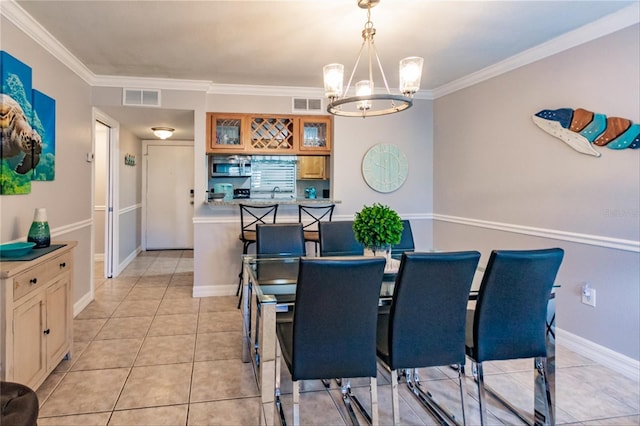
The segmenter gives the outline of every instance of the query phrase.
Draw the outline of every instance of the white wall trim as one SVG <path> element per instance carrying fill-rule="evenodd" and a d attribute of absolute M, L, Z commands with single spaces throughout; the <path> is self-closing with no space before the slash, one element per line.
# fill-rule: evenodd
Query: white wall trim
<path fill-rule="evenodd" d="M 80 230 L 87 227 L 92 227 L 93 223 L 92 219 L 87 219 L 82 221 L 73 223 L 52 229 L 51 230 L 51 237 L 58 237 L 65 234 Z"/>
<path fill-rule="evenodd" d="M 640 381 L 640 361 L 636 360 L 576 335 L 562 329 L 556 328 L 557 343 L 562 346 L 570 350 L 588 358 L 629 378 Z"/>
<path fill-rule="evenodd" d="M 623 29 L 640 22 L 640 3 L 635 3 L 614 13 L 607 15 L 602 18 L 559 36 L 547 42 L 541 44 L 473 73 L 439 87 L 433 90 L 433 100 L 471 86 L 529 64 L 593 40 Z"/>
<path fill-rule="evenodd" d="M 142 203 L 138 203 L 120 209 L 119 211 L 119 215 L 123 215 L 127 213 L 132 212 L 137 210 L 142 209 Z"/>
<path fill-rule="evenodd" d="M 484 228 L 493 229 L 502 231 L 553 239 L 609 248 L 633 252 L 640 252 L 640 241 L 629 240 L 596 235 L 576 233 L 558 230 L 539 228 L 527 226 L 474 219 L 445 215 L 435 214 L 433 216 L 434 220 Z"/>
<path fill-rule="evenodd" d="M 94 253 L 93 260 L 94 258 L 94 262 L 103 262 L 104 260 L 104 253 Z"/>

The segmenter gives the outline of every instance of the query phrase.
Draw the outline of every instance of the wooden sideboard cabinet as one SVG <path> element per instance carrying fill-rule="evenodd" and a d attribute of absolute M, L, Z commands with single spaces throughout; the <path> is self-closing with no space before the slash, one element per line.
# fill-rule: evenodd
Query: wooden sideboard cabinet
<path fill-rule="evenodd" d="M 0 268 L 1 287 L 0 302 L 2 307 L 0 321 L 1 328 L 0 333 L 2 345 L 0 363 L 0 380 L 22 383 L 36 390 L 63 358 L 71 356 L 73 337 L 73 252 L 76 242 L 52 242 L 66 245 L 31 261 L 3 261 Z"/>

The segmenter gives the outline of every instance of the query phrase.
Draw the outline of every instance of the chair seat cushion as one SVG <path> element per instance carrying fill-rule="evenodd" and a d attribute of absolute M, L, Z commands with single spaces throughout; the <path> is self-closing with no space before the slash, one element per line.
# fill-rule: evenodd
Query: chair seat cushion
<path fill-rule="evenodd" d="M 36 425 L 39 411 L 39 405 L 36 393 L 28 387 L 19 383 L 7 382 L 0 382 L 0 407 L 1 411 L 0 420 L 0 424 L 4 425 L 19 426 L 29 426 Z"/>
<path fill-rule="evenodd" d="M 319 242 L 319 233 L 316 231 L 304 231 L 304 240 L 307 241 Z"/>

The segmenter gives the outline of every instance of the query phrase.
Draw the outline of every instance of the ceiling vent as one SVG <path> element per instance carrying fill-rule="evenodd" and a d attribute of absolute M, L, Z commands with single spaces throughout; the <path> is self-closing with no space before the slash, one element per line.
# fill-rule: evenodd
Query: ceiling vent
<path fill-rule="evenodd" d="M 322 111 L 322 99 L 302 98 L 292 98 L 292 106 L 293 112 L 318 112 Z"/>
<path fill-rule="evenodd" d="M 123 105 L 128 106 L 138 106 L 161 107 L 161 95 L 160 90 L 150 89 L 139 89 L 123 88 Z"/>

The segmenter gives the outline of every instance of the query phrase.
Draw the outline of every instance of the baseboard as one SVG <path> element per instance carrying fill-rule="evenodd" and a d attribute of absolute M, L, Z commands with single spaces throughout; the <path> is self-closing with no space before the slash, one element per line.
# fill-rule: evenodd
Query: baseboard
<path fill-rule="evenodd" d="M 74 318 L 81 312 L 91 303 L 93 299 L 92 300 L 91 292 L 88 292 L 75 303 L 73 307 L 73 316 Z"/>
<path fill-rule="evenodd" d="M 204 297 L 219 296 L 231 296 L 236 294 L 237 284 L 231 284 L 229 285 L 220 285 L 200 286 L 194 287 L 193 294 L 194 298 Z"/>
<path fill-rule="evenodd" d="M 113 271 L 115 272 L 114 277 L 116 277 L 120 275 L 124 270 L 142 251 L 142 250 L 141 246 L 138 246 L 127 258 L 118 265 L 118 267 L 117 271 Z"/>
<path fill-rule="evenodd" d="M 594 361 L 623 375 L 636 381 L 640 381 L 640 361 L 631 358 L 564 330 L 556 328 L 557 342 L 560 345 Z"/>

